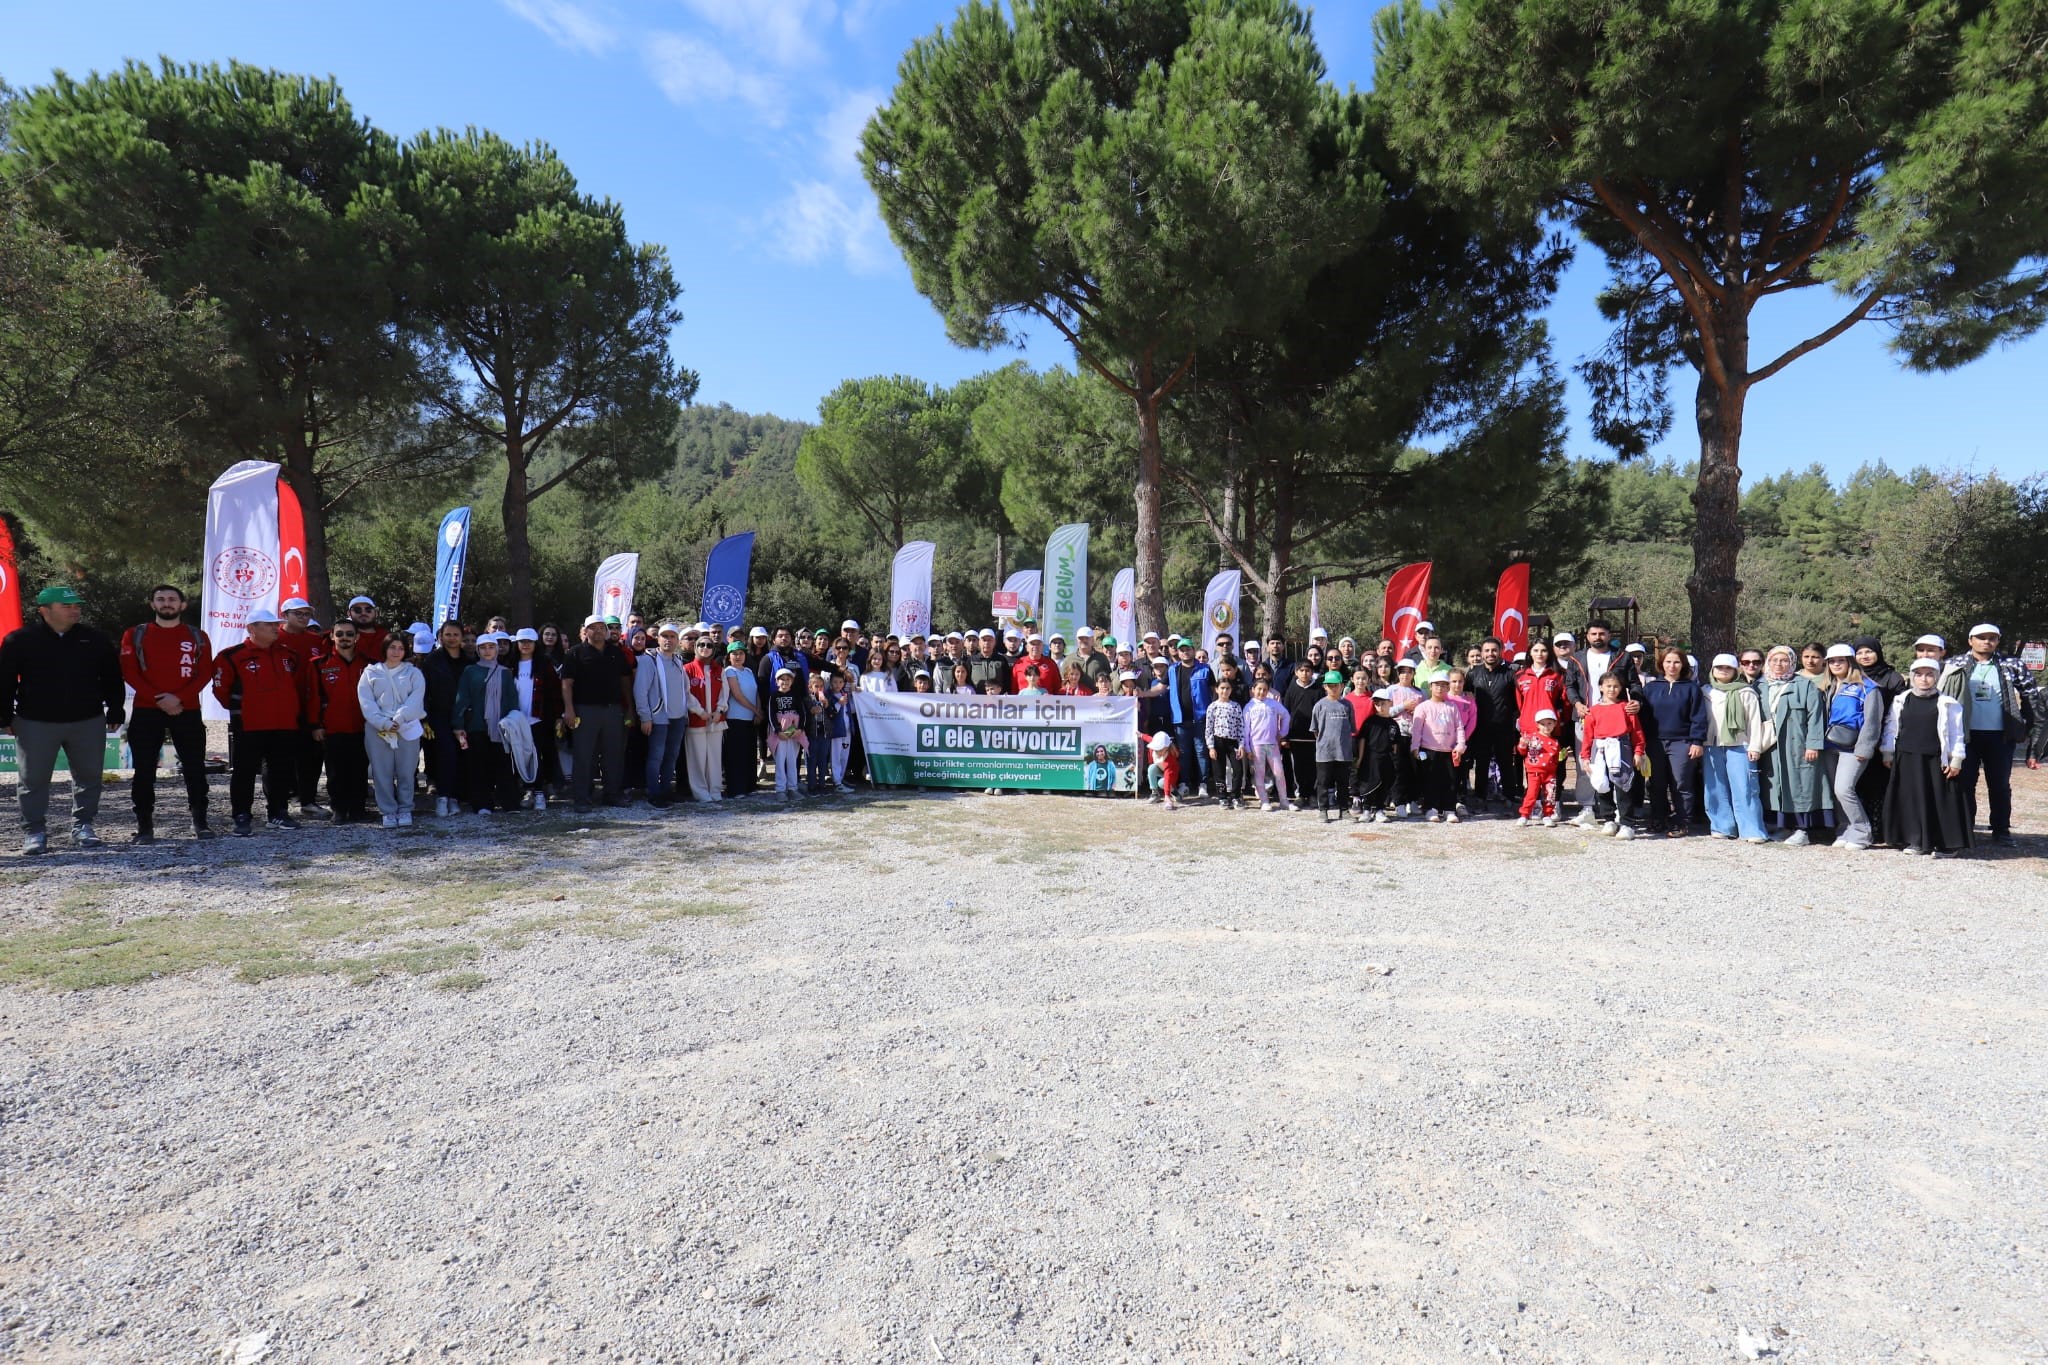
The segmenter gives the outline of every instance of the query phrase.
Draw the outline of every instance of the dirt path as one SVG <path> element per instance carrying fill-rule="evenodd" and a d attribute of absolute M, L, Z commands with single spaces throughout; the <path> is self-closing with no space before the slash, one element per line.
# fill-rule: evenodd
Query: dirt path
<path fill-rule="evenodd" d="M 564 816 L 508 820 L 489 837 L 335 831 L 0 867 L 0 1349 L 28 1359 L 466 1360 L 2043 1359 L 2044 1331 L 2048 841 L 2029 837 L 2017 855 L 1944 861 L 1467 826 L 1324 830 L 1309 816 L 1156 811 L 1069 798 L 900 796 L 835 800 L 793 816 L 736 807 L 579 826 Z M 2048 782 L 2025 778 L 2022 826 L 2048 825 Z"/>

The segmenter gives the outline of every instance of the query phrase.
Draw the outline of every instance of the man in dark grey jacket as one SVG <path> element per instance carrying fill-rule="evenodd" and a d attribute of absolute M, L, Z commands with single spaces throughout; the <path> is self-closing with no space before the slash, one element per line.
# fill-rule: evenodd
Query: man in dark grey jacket
<path fill-rule="evenodd" d="M 124 719 L 125 690 L 115 646 L 110 639 L 82 622 L 82 597 L 69 586 L 51 586 L 36 596 L 38 618 L 0 640 L 0 727 L 16 739 L 25 856 L 47 852 L 46 820 L 50 785 L 59 752 L 64 755 L 73 777 L 73 841 L 83 849 L 102 845 L 94 829 L 101 793 L 106 735 L 119 729 Z"/>

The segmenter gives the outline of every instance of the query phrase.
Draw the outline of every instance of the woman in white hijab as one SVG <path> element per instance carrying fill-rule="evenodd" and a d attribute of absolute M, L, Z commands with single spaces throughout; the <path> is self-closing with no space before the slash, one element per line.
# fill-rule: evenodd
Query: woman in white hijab
<path fill-rule="evenodd" d="M 1939 691 L 1940 661 L 1932 658 L 1915 659 L 1908 672 L 1909 689 L 1894 699 L 1879 748 L 1892 776 L 1887 790 L 1884 828 L 1888 838 L 1910 855 L 1963 851 L 1973 845 L 1972 821 L 1965 790 L 1959 778 L 1966 755 L 1967 731 L 1962 703 Z"/>

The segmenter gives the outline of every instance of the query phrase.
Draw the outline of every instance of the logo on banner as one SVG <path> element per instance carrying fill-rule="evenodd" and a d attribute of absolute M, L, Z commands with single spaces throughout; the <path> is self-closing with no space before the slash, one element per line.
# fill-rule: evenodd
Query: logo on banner
<path fill-rule="evenodd" d="M 1128 594 L 1120 596 L 1116 604 L 1117 609 L 1121 612 L 1127 612 L 1133 607 Z"/>
<path fill-rule="evenodd" d="M 617 580 L 609 580 L 603 586 L 602 595 L 607 607 L 612 609 L 605 614 L 623 615 L 615 610 L 623 602 L 625 590 L 623 583 Z"/>
<path fill-rule="evenodd" d="M 284 551 L 283 562 L 284 570 L 289 581 L 295 585 L 302 581 L 304 576 L 304 565 L 303 556 L 297 547 L 293 547 Z M 292 568 L 292 562 L 296 557 L 299 561 L 298 573 L 294 574 Z"/>
<path fill-rule="evenodd" d="M 240 546 L 227 549 L 216 557 L 211 568 L 212 579 L 217 589 L 228 596 L 248 600 L 255 600 L 266 596 L 275 585 L 277 574 L 276 566 L 269 556 L 251 547 Z"/>
<path fill-rule="evenodd" d="M 454 549 L 460 545 L 463 535 L 463 526 L 460 521 L 450 520 L 444 528 L 444 538 L 449 548 Z"/>
<path fill-rule="evenodd" d="M 923 633 L 927 619 L 926 603 L 916 599 L 906 599 L 897 606 L 895 623 L 902 632 L 912 632 Z"/>
<path fill-rule="evenodd" d="M 1500 622 L 1500 633 L 1518 635 L 1525 633 L 1526 629 L 1526 619 L 1521 611 L 1513 608 L 1509 608 L 1501 613 Z M 1516 628 L 1510 632 L 1507 623 L 1512 619 L 1516 624 Z"/>
<path fill-rule="evenodd" d="M 1217 631 L 1223 631 L 1231 625 L 1234 619 L 1234 614 L 1231 604 L 1227 601 L 1218 601 L 1212 605 L 1210 612 L 1210 621 Z"/>
<path fill-rule="evenodd" d="M 703 601 L 712 622 L 730 625 L 737 623 L 744 608 L 744 595 L 738 588 L 728 584 L 713 586 L 706 593 Z"/>

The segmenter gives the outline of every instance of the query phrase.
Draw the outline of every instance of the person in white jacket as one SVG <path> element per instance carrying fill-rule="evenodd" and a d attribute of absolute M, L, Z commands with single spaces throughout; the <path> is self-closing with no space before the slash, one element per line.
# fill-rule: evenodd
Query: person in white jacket
<path fill-rule="evenodd" d="M 364 738 L 374 795 L 384 829 L 407 827 L 413 824 L 414 789 L 425 710 L 425 678 L 409 658 L 413 640 L 403 632 L 395 632 L 385 639 L 382 660 L 365 669 L 357 685 L 358 699 L 364 722 Z"/>

